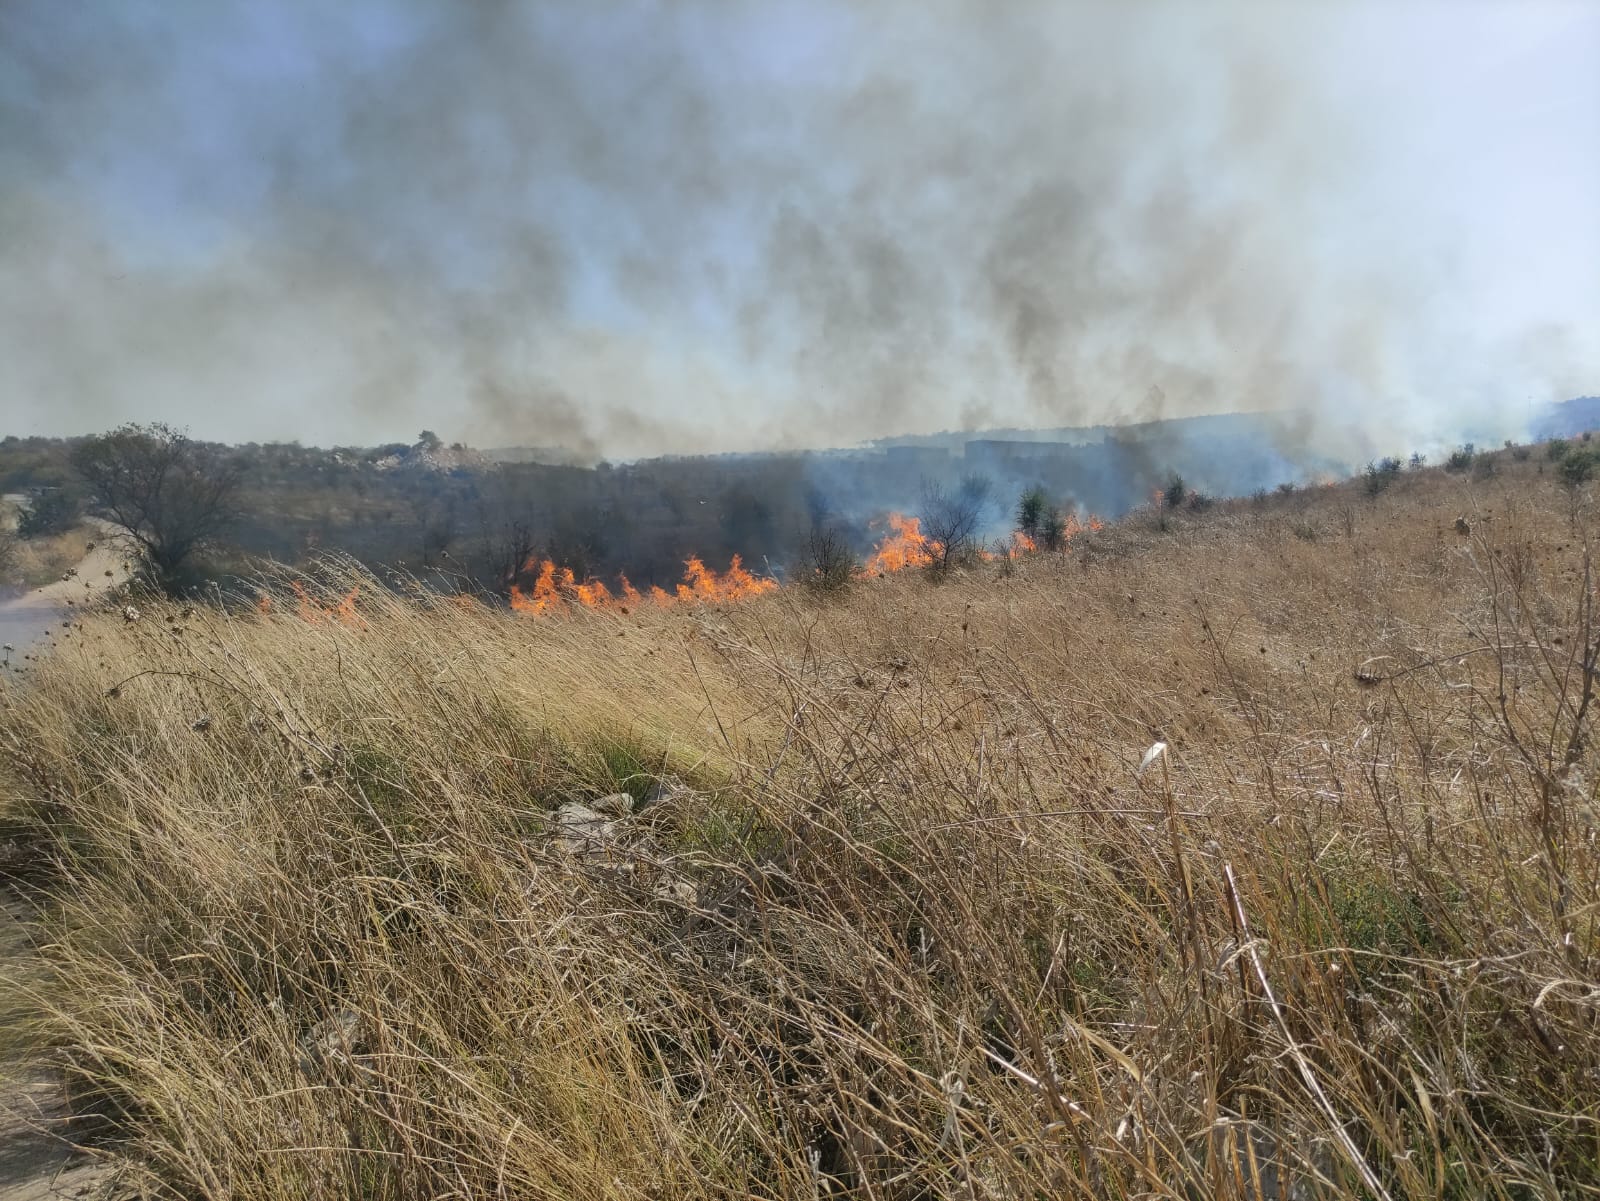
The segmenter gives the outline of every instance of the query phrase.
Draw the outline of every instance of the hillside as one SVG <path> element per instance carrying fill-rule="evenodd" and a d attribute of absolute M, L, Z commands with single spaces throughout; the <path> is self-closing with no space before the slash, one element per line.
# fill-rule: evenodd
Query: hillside
<path fill-rule="evenodd" d="M 1600 1196 L 1600 855 L 1596 842 L 1594 487 L 1535 452 L 1480 457 L 1471 472 L 1431 468 L 1177 511 L 1144 508 L 1069 545 L 937 579 L 915 570 L 863 581 L 833 600 L 788 588 L 736 604 L 532 616 L 379 586 L 352 567 L 224 609 L 160 603 L 88 616 L 0 691 L 0 801 L 15 887 L 39 906 L 43 984 L 29 995 L 39 1047 L 132 1185 L 174 1196 L 254 1198 L 1040 1198 L 1047 1197 L 1566 1198 Z"/>

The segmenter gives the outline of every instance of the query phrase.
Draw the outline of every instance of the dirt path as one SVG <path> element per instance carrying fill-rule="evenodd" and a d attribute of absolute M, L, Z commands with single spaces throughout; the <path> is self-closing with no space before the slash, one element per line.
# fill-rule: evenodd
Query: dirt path
<path fill-rule="evenodd" d="M 92 521 L 96 539 L 87 553 L 65 577 L 7 600 L 0 601 L 0 643 L 14 647 L 10 657 L 15 661 L 26 647 L 42 638 L 49 626 L 63 619 L 71 601 L 79 604 L 97 597 L 127 579 L 129 570 L 125 554 L 115 541 L 115 530 L 104 522 Z"/>
<path fill-rule="evenodd" d="M 69 1137 L 71 1124 L 60 1083 L 40 1066 L 27 1062 L 36 1049 L 12 1029 L 7 1031 L 0 1071 L 0 1201 L 46 1201 L 107 1196 L 115 1173 L 113 1165 L 74 1146 Z M 7 894 L 0 906 L 0 966 L 13 984 L 24 982 L 37 962 L 24 906 Z"/>
<path fill-rule="evenodd" d="M 25 906 L 0 885 L 0 972 L 6 983 L 0 1030 L 0 1201 L 50 1201 L 107 1196 L 115 1171 L 109 1163 L 73 1145 L 69 1137 L 71 1123 L 60 1082 L 34 1060 L 37 1051 L 26 1030 L 26 1006 L 20 991 L 39 966 Z M 71 612 L 69 601 L 77 603 L 98 597 L 128 577 L 128 565 L 110 527 L 96 521 L 93 545 L 66 577 L 0 603 L 0 642 L 16 648 L 0 657 L 17 663 L 25 648 L 43 639 L 47 630 Z"/>

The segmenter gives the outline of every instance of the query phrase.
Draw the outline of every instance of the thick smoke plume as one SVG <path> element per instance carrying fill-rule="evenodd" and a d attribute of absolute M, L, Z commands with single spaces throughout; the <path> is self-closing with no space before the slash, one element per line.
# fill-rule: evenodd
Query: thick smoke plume
<path fill-rule="evenodd" d="M 1344 72 L 1364 53 L 1340 6 L 1075 5 L 957 0 L 800 4 L 505 2 L 84 3 L 11 0 L 0 13 L 0 381 L 15 432 L 82 432 L 126 419 L 171 419 L 209 437 L 365 442 L 412 435 L 422 425 L 482 445 L 565 445 L 589 457 L 845 444 L 876 436 L 995 425 L 1064 426 L 1244 410 L 1282 411 L 1286 440 L 1353 457 L 1412 445 L 1505 406 L 1499 381 L 1515 379 L 1517 402 L 1580 387 L 1585 350 L 1559 329 L 1488 347 L 1439 298 L 1459 282 L 1441 241 L 1385 238 L 1370 187 L 1384 114 L 1352 97 Z"/>

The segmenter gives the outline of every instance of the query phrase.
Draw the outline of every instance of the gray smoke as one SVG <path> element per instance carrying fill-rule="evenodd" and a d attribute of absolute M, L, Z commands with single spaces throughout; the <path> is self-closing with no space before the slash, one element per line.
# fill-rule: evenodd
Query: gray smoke
<path fill-rule="evenodd" d="M 1507 368 L 1534 390 L 1562 388 L 1588 362 L 1560 329 L 1500 347 L 1476 346 L 1433 301 L 1454 282 L 1433 244 L 1367 246 L 1340 196 L 1370 168 L 1376 115 L 1344 102 L 1336 77 L 1360 52 L 1341 42 L 1337 6 L 1098 5 L 952 0 L 798 4 L 529 2 L 111 3 L 10 0 L 0 12 L 0 388 L 13 429 L 80 433 L 126 419 L 170 419 L 206 437 L 369 441 L 412 436 L 423 425 L 479 445 L 565 445 L 589 457 L 848 444 L 873 436 L 998 425 L 1083 425 L 1229 411 L 1280 410 L 1288 441 L 1359 457 L 1423 444 L 1505 405 L 1485 379 Z"/>

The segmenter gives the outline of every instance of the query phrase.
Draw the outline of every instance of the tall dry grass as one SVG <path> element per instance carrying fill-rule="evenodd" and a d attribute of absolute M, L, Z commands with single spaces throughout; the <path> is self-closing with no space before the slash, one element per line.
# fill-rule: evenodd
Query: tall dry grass
<path fill-rule="evenodd" d="M 305 621 L 284 593 L 271 614 L 163 607 L 87 620 L 3 699 L 5 818 L 50 934 L 49 982 L 32 991 L 77 1098 L 156 1189 L 204 1197 L 878 1198 L 1243 1197 L 1533 1198 L 1600 1195 L 1600 859 L 1595 844 L 1593 509 L 1528 464 L 1477 481 L 1418 472 L 1371 500 L 1355 485 L 1187 515 L 1141 515 L 1079 542 L 1071 554 L 932 583 L 911 576 L 866 584 L 835 603 L 789 593 L 724 610 L 528 619 L 407 595 L 336 567 L 321 588 L 328 605 L 359 585 L 358 619 Z M 561 806 L 623 791 L 641 803 L 601 833 L 562 825 Z M 1134 771 L 1156 739 L 1169 751 Z"/>

